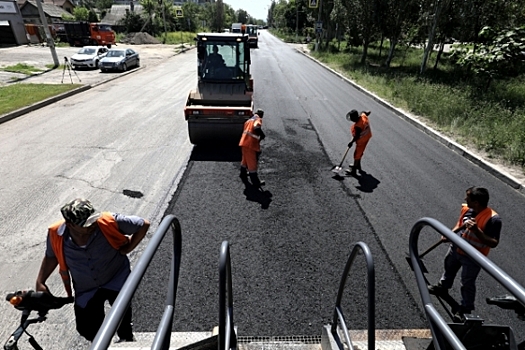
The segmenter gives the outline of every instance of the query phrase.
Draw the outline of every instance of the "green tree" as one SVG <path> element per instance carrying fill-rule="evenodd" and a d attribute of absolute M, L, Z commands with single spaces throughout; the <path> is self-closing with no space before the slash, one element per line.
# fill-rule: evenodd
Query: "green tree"
<path fill-rule="evenodd" d="M 126 32 L 129 33 L 135 32 L 139 32 L 143 27 L 145 23 L 144 19 L 138 14 L 136 12 L 132 12 L 126 9 L 126 13 L 124 17 L 120 20 L 118 24 L 123 26 L 124 27 Z"/>
<path fill-rule="evenodd" d="M 470 67 L 474 73 L 483 77 L 486 79 L 486 89 L 496 77 L 516 75 L 522 71 L 525 64 L 525 26 L 517 28 L 508 29 L 497 31 L 490 27 L 485 27 L 480 31 L 479 37 L 485 40 L 476 49 L 472 48 L 463 49 L 459 47 L 454 53 L 458 58 L 457 63 L 461 66 L 466 67 Z"/>
<path fill-rule="evenodd" d="M 99 21 L 98 15 L 96 13 L 93 9 L 90 9 L 88 13 L 88 21 L 94 23 Z"/>
<path fill-rule="evenodd" d="M 89 17 L 89 10 L 85 7 L 77 7 L 73 10 L 73 14 L 75 18 L 75 20 L 80 21 L 87 21 Z"/>

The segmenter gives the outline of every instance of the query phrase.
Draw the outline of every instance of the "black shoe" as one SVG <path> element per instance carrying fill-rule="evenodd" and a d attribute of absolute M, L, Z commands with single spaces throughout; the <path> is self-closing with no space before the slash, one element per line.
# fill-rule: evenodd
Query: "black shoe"
<path fill-rule="evenodd" d="M 345 169 L 345 174 L 351 176 L 355 176 L 353 177 L 357 176 L 356 168 L 355 168 L 352 166 L 351 166 L 347 169 Z"/>
<path fill-rule="evenodd" d="M 466 320 L 465 315 L 470 314 L 471 314 L 473 310 L 465 308 L 464 306 L 460 306 L 458 311 L 453 312 L 455 311 L 452 312 L 453 314 L 452 318 L 455 323 L 464 323 Z"/>
<path fill-rule="evenodd" d="M 436 284 L 438 285 L 432 285 L 428 286 L 428 290 L 430 294 L 438 296 L 447 295 L 448 293 L 448 289 L 444 287 L 440 284 Z"/>
<path fill-rule="evenodd" d="M 460 311 L 457 311 L 457 312 L 453 314 L 452 319 L 454 323 L 463 323 L 465 322 L 465 318 L 464 314 Z"/>

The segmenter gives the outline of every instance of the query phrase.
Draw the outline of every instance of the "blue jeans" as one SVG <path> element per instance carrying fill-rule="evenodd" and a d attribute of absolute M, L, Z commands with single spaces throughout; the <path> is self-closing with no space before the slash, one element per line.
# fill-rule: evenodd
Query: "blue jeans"
<path fill-rule="evenodd" d="M 468 255 L 459 254 L 456 247 L 451 246 L 447 252 L 444 261 L 444 272 L 439 283 L 445 288 L 449 290 L 452 286 L 455 278 L 460 268 L 462 269 L 461 274 L 461 286 L 460 290 L 462 298 L 461 305 L 465 312 L 467 313 L 475 309 L 474 304 L 475 301 L 476 287 L 475 283 L 481 269 L 482 268 L 467 256 Z"/>

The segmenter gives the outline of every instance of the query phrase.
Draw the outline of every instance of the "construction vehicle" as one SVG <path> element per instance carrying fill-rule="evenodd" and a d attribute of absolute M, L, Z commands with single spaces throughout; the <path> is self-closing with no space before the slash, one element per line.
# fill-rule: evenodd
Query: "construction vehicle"
<path fill-rule="evenodd" d="M 106 46 L 109 48 L 116 43 L 115 40 L 115 33 L 109 24 L 96 23 L 92 23 L 81 21 L 76 22 L 64 22 L 64 28 L 67 40 L 70 46 L 84 46 L 88 45 L 95 46 Z"/>
<path fill-rule="evenodd" d="M 195 39 L 197 44 L 198 78 L 197 89 L 190 91 L 183 113 L 188 124 L 190 142 L 195 145 L 208 143 L 221 144 L 238 144 L 242 134 L 244 122 L 252 116 L 253 108 L 253 80 L 250 73 L 250 49 L 248 43 L 248 35 L 240 33 L 199 33 Z"/>
<path fill-rule="evenodd" d="M 251 48 L 258 48 L 258 26 L 253 24 L 247 24 L 246 27 L 245 32 L 248 34 L 249 38 L 249 44 Z"/>
<path fill-rule="evenodd" d="M 234 33 L 241 33 L 242 31 L 242 27 L 243 27 L 242 23 L 232 23 L 231 32 Z"/>

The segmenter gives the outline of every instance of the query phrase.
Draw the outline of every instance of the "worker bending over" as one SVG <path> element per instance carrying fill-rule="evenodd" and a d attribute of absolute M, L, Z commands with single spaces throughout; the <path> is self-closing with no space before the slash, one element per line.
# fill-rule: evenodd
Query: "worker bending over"
<path fill-rule="evenodd" d="M 263 109 L 258 109 L 254 115 L 244 123 L 243 133 L 241 137 L 239 145 L 242 151 L 242 157 L 240 171 L 240 177 L 245 184 L 248 180 L 248 175 L 254 187 L 261 188 L 265 183 L 258 178 L 257 169 L 258 171 L 258 162 L 261 151 L 260 146 L 260 142 L 266 137 L 262 129 L 262 120 L 264 113 Z"/>
<path fill-rule="evenodd" d="M 357 175 L 356 171 L 362 172 L 361 165 L 361 160 L 364 153 L 366 147 L 372 135 L 368 117 L 371 112 L 369 111 L 362 111 L 360 115 L 358 113 L 355 109 L 349 112 L 350 119 L 353 123 L 350 129 L 353 138 L 348 145 L 349 149 L 355 141 L 356 147 L 354 153 L 354 163 L 347 172 L 349 175 L 353 176 Z"/>

